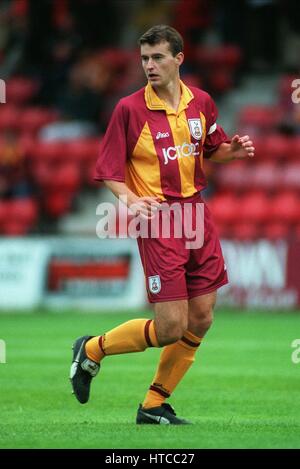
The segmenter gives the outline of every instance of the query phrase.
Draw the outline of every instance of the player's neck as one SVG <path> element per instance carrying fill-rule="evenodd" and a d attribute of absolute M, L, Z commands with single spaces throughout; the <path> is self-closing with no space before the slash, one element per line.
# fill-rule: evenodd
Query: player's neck
<path fill-rule="evenodd" d="M 179 78 L 169 83 L 167 83 L 169 84 L 163 87 L 157 87 L 156 86 L 155 91 L 159 98 L 165 102 L 166 104 L 177 112 L 179 106 L 181 95 L 181 89 L 180 82 Z"/>

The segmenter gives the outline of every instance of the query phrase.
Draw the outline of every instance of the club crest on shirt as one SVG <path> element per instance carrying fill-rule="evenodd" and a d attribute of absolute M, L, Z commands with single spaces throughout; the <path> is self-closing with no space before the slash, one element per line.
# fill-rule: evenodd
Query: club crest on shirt
<path fill-rule="evenodd" d="M 198 140 L 200 140 L 202 136 L 202 129 L 201 120 L 199 119 L 188 119 L 188 121 L 190 132 L 193 137 Z"/>
<path fill-rule="evenodd" d="M 149 289 L 151 293 L 156 294 L 160 292 L 161 288 L 161 282 L 159 274 L 154 276 L 152 276 L 148 277 L 148 281 Z"/>

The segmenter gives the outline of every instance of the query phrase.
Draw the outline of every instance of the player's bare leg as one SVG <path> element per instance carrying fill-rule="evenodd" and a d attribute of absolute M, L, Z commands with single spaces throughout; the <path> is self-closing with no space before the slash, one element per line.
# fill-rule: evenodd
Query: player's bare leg
<path fill-rule="evenodd" d="M 154 320 L 157 339 L 161 346 L 167 345 L 178 341 L 182 337 L 184 332 L 187 328 L 188 322 L 188 300 L 179 300 L 177 301 L 161 302 L 155 304 L 155 320 Z"/>
<path fill-rule="evenodd" d="M 217 291 L 216 291 L 190 299 L 188 305 L 188 330 L 195 335 L 199 337 L 203 337 L 211 326 L 213 319 L 213 309 L 215 305 L 217 296 Z"/>

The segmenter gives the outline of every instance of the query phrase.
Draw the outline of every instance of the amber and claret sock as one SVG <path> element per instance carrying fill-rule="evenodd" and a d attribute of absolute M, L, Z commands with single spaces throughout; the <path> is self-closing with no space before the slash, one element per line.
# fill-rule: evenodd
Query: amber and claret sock
<path fill-rule="evenodd" d="M 202 340 L 187 330 L 181 339 L 175 343 L 165 346 L 162 350 L 157 370 L 154 378 L 143 403 L 143 408 L 159 407 L 164 403 L 165 399 L 169 397 L 195 360 L 195 355 Z"/>
<path fill-rule="evenodd" d="M 202 340 L 187 330 L 181 339 L 174 343 L 163 347 L 158 366 L 155 376 L 143 403 L 143 408 L 150 408 L 159 406 L 169 397 L 195 360 L 195 354 Z M 147 347 L 160 347 L 157 338 L 154 324 L 154 320 L 142 319 L 134 319 L 122 324 L 102 335 L 94 337 L 86 343 L 86 355 L 92 360 L 98 363 L 107 355 L 112 355 L 144 351 Z"/>
<path fill-rule="evenodd" d="M 86 344 L 86 355 L 92 360 L 98 363 L 107 355 L 112 355 L 143 351 L 149 347 L 159 347 L 155 331 L 154 320 L 148 319 L 134 319 L 120 325 L 106 333 L 100 336 L 95 337 L 89 340 Z"/>

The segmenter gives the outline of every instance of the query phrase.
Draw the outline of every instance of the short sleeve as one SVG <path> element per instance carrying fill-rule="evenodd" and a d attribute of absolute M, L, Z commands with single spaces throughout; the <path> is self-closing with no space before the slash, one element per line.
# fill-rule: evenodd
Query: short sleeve
<path fill-rule="evenodd" d="M 220 144 L 224 143 L 228 143 L 231 141 L 221 126 L 217 124 L 218 111 L 215 103 L 211 97 L 210 97 L 207 105 L 206 116 L 207 129 L 206 138 L 203 146 L 203 150 L 204 158 L 210 158 L 213 152 L 217 150 Z"/>
<path fill-rule="evenodd" d="M 125 170 L 127 154 L 127 142 L 128 112 L 121 100 L 115 108 L 112 115 L 108 126 L 106 132 L 100 145 L 99 156 L 96 165 L 94 179 L 98 181 L 109 180 L 113 180 L 123 182 L 125 181 Z"/>

